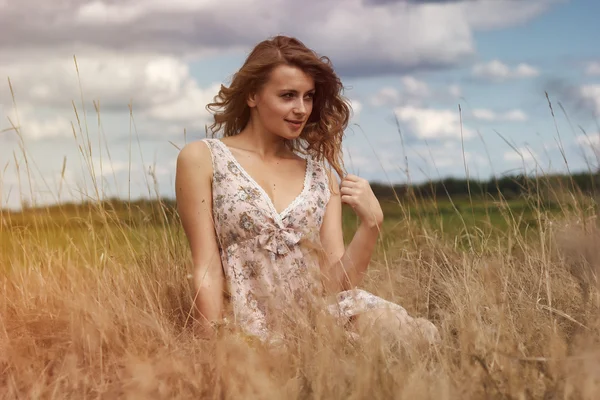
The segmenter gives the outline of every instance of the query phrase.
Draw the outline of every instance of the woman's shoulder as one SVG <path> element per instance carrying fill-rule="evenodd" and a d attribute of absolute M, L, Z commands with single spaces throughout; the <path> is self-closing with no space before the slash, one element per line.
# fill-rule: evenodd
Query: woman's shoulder
<path fill-rule="evenodd" d="M 199 193 L 208 193 L 211 189 L 211 184 L 213 173 L 213 166 L 211 160 L 210 151 L 207 146 L 200 141 L 195 141 L 187 144 L 181 149 L 177 157 L 176 166 L 176 195 L 178 199 L 187 198 L 191 198 Z"/>
<path fill-rule="evenodd" d="M 177 158 L 177 163 L 178 169 L 185 168 L 189 168 L 198 169 L 212 173 L 213 162 L 212 161 L 212 146 L 211 139 L 203 139 L 191 142 L 185 145 L 180 151 Z"/>
<path fill-rule="evenodd" d="M 209 142 L 214 139 L 201 139 L 186 144 L 181 148 L 178 157 L 185 160 L 190 159 L 195 159 L 199 157 L 205 156 L 210 154 L 212 144 Z"/>

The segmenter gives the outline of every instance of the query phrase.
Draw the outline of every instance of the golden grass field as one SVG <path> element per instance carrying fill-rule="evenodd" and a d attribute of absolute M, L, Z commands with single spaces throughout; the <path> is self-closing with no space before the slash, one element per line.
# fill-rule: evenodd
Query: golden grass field
<path fill-rule="evenodd" d="M 404 306 L 410 314 L 431 319 L 439 327 L 443 340 L 434 347 L 403 347 L 374 330 L 357 342 L 348 342 L 342 331 L 323 321 L 312 328 L 290 325 L 290 338 L 279 348 L 263 347 L 226 328 L 215 340 L 200 340 L 192 334 L 190 313 L 193 295 L 188 277 L 190 258 L 187 243 L 172 207 L 162 201 L 107 204 L 90 202 L 89 206 L 42 208 L 19 213 L 2 212 L 0 232 L 0 398 L 53 399 L 172 399 L 176 398 L 239 399 L 596 399 L 600 390 L 599 296 L 596 275 L 600 260 L 596 199 L 576 192 L 565 191 L 554 197 L 561 200 L 549 211 L 536 196 L 509 201 L 498 198 L 461 199 L 460 211 L 448 198 L 434 201 L 413 198 L 384 203 L 386 221 L 378 249 L 362 288 Z M 350 237 L 357 221 L 346 212 L 344 231 Z M 455 213 L 439 213 L 442 207 Z"/>
<path fill-rule="evenodd" d="M 213 342 L 193 338 L 189 313 L 193 294 L 188 281 L 188 247 L 175 215 L 161 214 L 159 202 L 131 208 L 131 214 L 140 217 L 123 224 L 116 211 L 98 207 L 82 208 L 47 217 L 43 211 L 21 215 L 3 215 L 0 288 L 0 392 L 3 398 L 318 398 L 328 399 L 397 398 L 594 398 L 599 388 L 600 358 L 598 340 L 598 290 L 594 276 L 600 259 L 598 247 L 600 237 L 593 208 L 572 207 L 552 214 L 531 212 L 537 223 L 521 229 L 518 215 L 510 214 L 510 204 L 496 205 L 506 218 L 506 226 L 499 228 L 483 220 L 446 235 L 440 224 L 418 218 L 418 208 L 386 203 L 386 214 L 414 213 L 407 217 L 389 218 L 364 288 L 404 306 L 412 314 L 432 319 L 443 334 L 439 347 L 402 350 L 375 334 L 357 343 L 349 343 L 338 329 L 305 329 L 287 344 L 284 352 L 252 345 L 234 332 L 226 332 Z M 349 216 L 345 224 L 350 236 L 354 224 Z"/>

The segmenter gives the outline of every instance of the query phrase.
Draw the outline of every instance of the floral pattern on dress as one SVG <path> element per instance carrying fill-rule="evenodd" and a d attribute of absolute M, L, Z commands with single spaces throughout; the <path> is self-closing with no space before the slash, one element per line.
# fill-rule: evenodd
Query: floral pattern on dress
<path fill-rule="evenodd" d="M 210 150 L 213 168 L 212 189 L 213 217 L 227 286 L 233 306 L 234 322 L 248 334 L 256 336 L 262 340 L 269 340 L 269 312 L 282 308 L 291 303 L 304 307 L 311 301 L 311 296 L 320 295 L 319 269 L 317 257 L 310 247 L 316 248 L 320 246 L 320 229 L 323 222 L 326 206 L 330 198 L 328 174 L 323 164 L 306 157 L 306 170 L 302 191 L 283 212 L 278 213 L 266 193 L 241 166 L 225 144 L 219 139 L 202 139 Z M 339 293 L 334 303 L 326 310 L 344 323 L 353 315 L 375 308 L 389 308 L 397 310 L 399 318 L 410 319 L 403 307 L 361 290 L 352 290 Z M 302 246 L 306 241 L 312 246 Z"/>

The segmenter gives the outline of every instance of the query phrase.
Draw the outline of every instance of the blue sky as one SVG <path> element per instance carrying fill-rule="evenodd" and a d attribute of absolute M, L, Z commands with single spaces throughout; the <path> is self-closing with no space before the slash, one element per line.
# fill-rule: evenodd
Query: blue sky
<path fill-rule="evenodd" d="M 201 138 L 210 117 L 203 109 L 222 83 L 226 84 L 256 42 L 279 33 L 296 36 L 319 53 L 330 57 L 341 76 L 355 111 L 344 145 L 347 169 L 373 181 L 403 183 L 408 179 L 403 153 L 408 157 L 408 170 L 413 181 L 451 176 L 488 179 L 492 174 L 562 172 L 566 169 L 558 143 L 562 143 L 571 171 L 597 167 L 596 150 L 600 142 L 598 115 L 600 111 L 600 51 L 598 46 L 600 3 L 590 0 L 491 0 L 429 1 L 324 0 L 319 2 L 282 2 L 274 0 L 231 0 L 215 3 L 204 1 L 180 0 L 168 3 L 151 0 L 98 1 L 66 0 L 57 5 L 36 0 L 0 2 L 0 76 L 11 79 L 17 103 L 15 109 L 8 85 L 0 83 L 0 141 L 0 206 L 17 207 L 23 197 L 29 202 L 42 203 L 89 198 L 100 196 L 138 197 L 158 194 L 172 198 L 177 148 L 187 141 Z M 89 129 L 79 132 L 73 101 L 82 119 L 85 107 Z M 83 104 L 73 59 L 77 57 L 83 94 Z M 558 132 L 548 106 L 546 91 L 554 107 Z M 128 106 L 131 100 L 137 133 L 133 131 Z M 92 102 L 100 103 L 100 126 Z M 18 127 L 25 147 L 23 151 L 13 125 Z M 399 122 L 405 146 L 401 142 L 395 120 Z M 81 148 L 91 149 L 91 155 L 82 156 Z M 559 103 L 566 109 L 570 121 L 563 115 Z M 32 171 L 25 173 L 26 156 Z"/>

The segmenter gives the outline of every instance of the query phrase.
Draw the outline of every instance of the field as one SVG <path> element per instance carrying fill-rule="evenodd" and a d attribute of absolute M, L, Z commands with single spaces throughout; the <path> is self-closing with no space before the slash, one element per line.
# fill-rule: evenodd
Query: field
<path fill-rule="evenodd" d="M 432 347 L 404 344 L 374 328 L 356 342 L 349 341 L 342 330 L 323 317 L 310 324 L 290 324 L 288 340 L 276 348 L 259 345 L 227 326 L 215 340 L 201 340 L 193 335 L 191 307 L 194 294 L 190 284 L 189 251 L 173 202 L 166 199 L 90 202 L 84 204 L 31 208 L 20 213 L 0 211 L 0 398 L 83 398 L 324 399 L 528 399 L 595 399 L 600 388 L 599 295 L 597 272 L 600 262 L 596 192 L 576 189 L 576 185 L 549 183 L 543 176 L 532 179 L 519 195 L 504 196 L 501 191 L 455 196 L 423 196 L 410 192 L 380 198 L 386 217 L 377 249 L 362 288 L 404 306 L 411 315 L 431 319 L 441 332 L 441 343 Z M 92 159 L 92 141 L 80 125 L 75 133 L 84 159 Z M 347 208 L 344 212 L 344 239 L 350 240 L 358 222 Z"/>
<path fill-rule="evenodd" d="M 480 196 L 452 199 L 381 199 L 387 217 L 376 254 L 363 288 L 403 305 L 410 314 L 431 319 L 440 329 L 443 341 L 437 347 L 403 347 L 373 332 L 356 343 L 347 341 L 342 331 L 324 323 L 313 328 L 289 327 L 295 333 L 282 349 L 265 348 L 231 331 L 224 331 L 220 337 L 209 342 L 195 338 L 190 328 L 191 290 L 187 276 L 189 253 L 171 201 L 112 202 L 36 209 L 20 213 L 3 212 L 0 230 L 0 288 L 0 392 L 3 398 L 292 398 L 339 399 L 595 398 L 600 385 L 598 294 L 596 271 L 600 259 L 595 200 L 580 193 L 568 193 L 553 204 L 531 195 L 512 200 Z M 350 239 L 357 221 L 347 209 L 344 216 L 345 236 Z"/>

